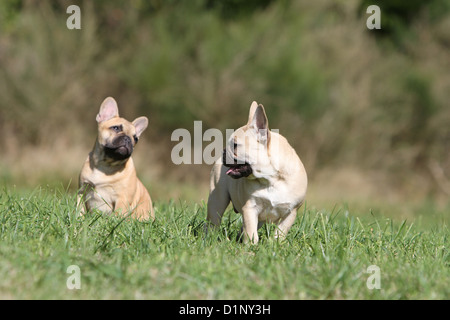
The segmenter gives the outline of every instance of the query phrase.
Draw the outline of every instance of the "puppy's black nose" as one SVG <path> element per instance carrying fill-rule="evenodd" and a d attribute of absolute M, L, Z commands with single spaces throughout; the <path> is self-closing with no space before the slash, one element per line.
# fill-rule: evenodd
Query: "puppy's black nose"
<path fill-rule="evenodd" d="M 127 144 L 131 143 L 132 141 L 130 137 L 128 136 L 124 136 L 123 139 L 123 141 Z"/>

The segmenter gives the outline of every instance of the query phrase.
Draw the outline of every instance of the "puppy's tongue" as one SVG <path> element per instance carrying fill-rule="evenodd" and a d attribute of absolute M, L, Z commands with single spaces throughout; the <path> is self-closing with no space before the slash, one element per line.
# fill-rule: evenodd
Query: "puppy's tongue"
<path fill-rule="evenodd" d="M 226 173 L 228 175 L 233 172 L 233 168 L 231 168 L 227 170 Z"/>

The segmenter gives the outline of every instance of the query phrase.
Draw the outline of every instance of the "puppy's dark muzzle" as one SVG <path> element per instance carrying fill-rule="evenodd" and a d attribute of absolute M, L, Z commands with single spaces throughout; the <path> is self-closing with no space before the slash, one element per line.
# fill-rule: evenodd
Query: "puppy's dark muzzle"
<path fill-rule="evenodd" d="M 251 164 L 246 163 L 240 164 L 238 163 L 237 159 L 233 159 L 232 161 L 227 157 L 226 148 L 223 153 L 223 165 L 229 168 L 226 172 L 226 174 L 230 176 L 232 178 L 237 179 L 245 177 L 248 177 L 251 173 L 252 175 L 252 169 L 250 165 Z"/>
<path fill-rule="evenodd" d="M 124 160 L 130 157 L 133 151 L 133 146 L 131 138 L 129 136 L 123 135 L 124 136 L 119 136 L 113 140 L 112 144 L 107 145 L 104 147 L 105 153 L 106 156 L 114 160 Z"/>

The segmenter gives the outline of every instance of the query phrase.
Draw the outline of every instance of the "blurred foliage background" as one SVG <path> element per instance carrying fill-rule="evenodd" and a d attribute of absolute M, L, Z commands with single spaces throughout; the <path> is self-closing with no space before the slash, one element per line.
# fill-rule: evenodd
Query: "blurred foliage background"
<path fill-rule="evenodd" d="M 185 128 L 193 132 L 193 120 L 203 120 L 203 128 L 235 129 L 246 123 L 250 103 L 255 99 L 266 107 L 270 126 L 286 136 L 301 157 L 309 174 L 311 198 L 319 199 L 408 200 L 428 198 L 448 200 L 450 193 L 450 5 L 448 0 L 412 1 L 390 0 L 323 0 L 311 1 L 289 0 L 102 0 L 90 1 L 48 0 L 2 0 L 0 4 L 0 124 L 2 131 L 0 162 L 0 180 L 3 184 L 29 188 L 44 184 L 68 186 L 73 191 L 77 186 L 77 177 L 82 164 L 94 143 L 96 132 L 95 116 L 103 99 L 109 95 L 117 99 L 121 115 L 131 120 L 140 115 L 149 117 L 150 125 L 134 155 L 139 174 L 156 200 L 181 197 L 197 200 L 206 199 L 210 165 L 173 165 L 170 160 L 171 149 L 178 143 L 170 140 L 173 129 Z M 66 9 L 71 3 L 81 7 L 81 30 L 68 30 Z M 366 8 L 373 3 L 381 8 L 381 30 L 368 30 Z"/>

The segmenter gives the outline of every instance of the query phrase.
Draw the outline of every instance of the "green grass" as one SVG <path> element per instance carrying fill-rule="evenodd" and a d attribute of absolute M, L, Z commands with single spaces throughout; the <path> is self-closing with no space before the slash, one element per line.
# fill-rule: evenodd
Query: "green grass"
<path fill-rule="evenodd" d="M 156 203 L 156 221 L 143 223 L 94 213 L 84 218 L 76 216 L 74 207 L 75 197 L 65 192 L 38 189 L 31 193 L 2 190 L 0 194 L 0 298 L 33 299 L 308 299 L 448 299 L 450 295 L 450 281 L 447 226 L 442 224 L 421 229 L 413 224 L 362 214 L 340 210 L 326 212 L 301 208 L 298 219 L 283 242 L 273 240 L 274 227 L 269 225 L 260 229 L 260 243 L 256 245 L 245 245 L 236 241 L 241 225 L 241 217 L 230 210 L 225 215 L 221 228 L 205 237 L 202 233 L 206 204 L 190 205 L 179 203 Z M 80 267 L 81 290 L 69 290 L 65 284 L 70 275 L 66 270 L 72 264 Z M 371 264 L 380 267 L 381 289 L 368 290 L 366 282 L 371 274 L 366 271 Z"/>

